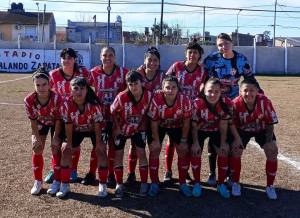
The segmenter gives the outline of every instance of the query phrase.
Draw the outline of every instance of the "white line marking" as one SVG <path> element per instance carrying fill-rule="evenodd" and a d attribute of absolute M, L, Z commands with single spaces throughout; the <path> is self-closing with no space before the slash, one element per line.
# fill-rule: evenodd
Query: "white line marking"
<path fill-rule="evenodd" d="M 0 105 L 4 105 L 13 106 L 23 106 L 24 104 L 15 103 L 1 102 L 0 101 Z"/>
<path fill-rule="evenodd" d="M 300 162 L 290 159 L 292 158 L 287 157 L 280 153 L 278 155 L 278 160 L 281 160 L 287 163 L 287 164 L 291 165 L 296 168 L 296 169 L 300 171 Z M 257 148 L 259 148 L 261 151 L 260 145 L 255 142 L 251 140 L 249 143 L 250 144 Z"/>
<path fill-rule="evenodd" d="M 0 80 L 0 84 L 11 82 L 25 79 L 32 77 L 30 76 L 25 76 L 27 77 L 23 77 L 11 80 L 1 81 Z"/>

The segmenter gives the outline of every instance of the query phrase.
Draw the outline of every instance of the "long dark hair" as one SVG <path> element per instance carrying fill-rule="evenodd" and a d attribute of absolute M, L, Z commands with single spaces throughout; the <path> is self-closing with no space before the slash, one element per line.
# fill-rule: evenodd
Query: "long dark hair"
<path fill-rule="evenodd" d="M 100 104 L 99 98 L 97 96 L 93 90 L 88 84 L 86 79 L 83 77 L 76 77 L 72 79 L 70 83 L 71 86 L 75 86 L 76 85 L 80 87 L 85 87 L 87 88 L 87 92 L 86 96 L 85 101 L 94 105 L 96 105 Z"/>
<path fill-rule="evenodd" d="M 200 93 L 200 97 L 205 101 L 209 109 L 212 113 L 218 117 L 220 117 L 220 113 L 219 115 L 207 100 L 205 94 L 205 88 L 207 84 L 218 85 L 221 87 L 221 82 L 218 78 L 212 77 L 206 81 L 204 88 L 203 88 Z M 232 112 L 231 111 L 226 104 L 221 96 L 220 97 L 218 101 L 219 102 L 222 109 L 225 113 L 230 115 L 231 116 L 232 116 Z"/>

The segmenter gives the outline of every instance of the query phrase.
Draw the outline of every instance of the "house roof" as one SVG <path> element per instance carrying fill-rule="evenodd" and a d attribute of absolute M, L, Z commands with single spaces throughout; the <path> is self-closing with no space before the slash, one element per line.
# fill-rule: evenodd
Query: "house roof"
<path fill-rule="evenodd" d="M 276 37 L 276 41 L 277 40 L 284 42 L 285 40 L 286 38 L 288 43 L 293 45 L 294 46 L 300 46 L 300 37 Z"/>
<path fill-rule="evenodd" d="M 25 12 L 19 13 L 3 11 L 0 11 L 0 24 L 15 24 L 32 25 L 36 25 L 38 21 L 38 13 L 39 15 L 39 23 L 42 24 L 43 22 L 43 12 Z M 53 17 L 54 16 L 52 12 L 46 12 L 45 15 L 45 22 L 47 25 L 50 21 L 51 17 Z"/>

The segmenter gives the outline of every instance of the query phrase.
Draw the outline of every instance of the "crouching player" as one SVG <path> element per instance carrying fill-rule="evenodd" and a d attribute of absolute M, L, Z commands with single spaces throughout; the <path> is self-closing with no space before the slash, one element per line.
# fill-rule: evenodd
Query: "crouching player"
<path fill-rule="evenodd" d="M 233 100 L 234 112 L 234 123 L 241 138 L 242 145 L 233 143 L 230 161 L 230 167 L 232 171 L 232 177 L 234 184 L 232 191 L 237 196 L 241 195 L 239 182 L 241 167 L 241 156 L 244 149 L 252 137 L 254 137 L 256 142 L 259 144 L 264 151 L 267 159 L 265 169 L 266 170 L 267 182 L 266 193 L 269 199 L 277 199 L 277 195 L 273 185 L 277 170 L 277 160 L 278 148 L 276 144 L 276 139 L 274 133 L 274 124 L 278 123 L 277 115 L 270 100 L 265 96 L 258 93 L 258 86 L 257 81 L 250 79 L 246 79 L 241 82 L 240 89 L 240 96 L 239 96 Z"/>
<path fill-rule="evenodd" d="M 190 124 L 190 120 L 192 113 L 192 108 L 191 103 L 188 97 L 180 93 L 179 92 L 179 84 L 177 78 L 174 76 L 168 75 L 163 79 L 162 86 L 162 90 L 155 92 L 150 106 L 148 115 L 151 119 L 151 134 L 149 138 L 150 155 L 149 159 L 151 184 L 149 192 L 149 196 L 156 196 L 159 191 L 159 180 L 158 176 L 159 164 L 159 157 L 161 150 L 161 145 L 166 134 L 173 140 L 178 156 L 178 166 L 179 176 L 180 190 L 184 195 L 189 197 L 192 196 L 192 192 L 186 183 L 187 170 L 189 165 L 188 156 L 188 136 Z"/>
<path fill-rule="evenodd" d="M 192 193 L 195 197 L 199 197 L 201 194 L 200 178 L 201 164 L 201 156 L 203 149 L 205 139 L 209 138 L 210 142 L 207 146 L 213 146 L 213 149 L 217 151 L 218 159 L 218 184 L 217 189 L 221 196 L 228 199 L 230 195 L 224 183 L 228 167 L 228 156 L 230 148 L 227 142 L 227 135 L 228 123 L 232 116 L 232 103 L 230 99 L 226 97 L 221 97 L 221 82 L 215 78 L 210 78 L 206 83 L 204 89 L 204 94 L 193 102 L 192 130 L 193 142 L 191 149 L 191 162 L 193 174 L 195 180 Z"/>
<path fill-rule="evenodd" d="M 114 122 L 114 131 L 113 129 L 115 153 L 114 166 L 116 184 L 115 195 L 120 199 L 123 195 L 124 190 L 123 181 L 123 163 L 124 149 L 127 139 L 130 139 L 136 146 L 137 156 L 139 160 L 139 166 L 141 182 L 140 194 L 146 195 L 148 190 L 147 177 L 148 179 L 148 163 L 145 150 L 146 142 L 147 113 L 151 100 L 151 92 L 143 88 L 142 83 L 142 78 L 141 74 L 135 71 L 130 71 L 126 76 L 127 89 L 119 93 L 111 106 L 111 112 Z"/>
<path fill-rule="evenodd" d="M 62 111 L 65 127 L 67 142 L 62 144 L 61 174 L 61 183 L 59 191 L 55 189 L 57 197 L 62 198 L 70 191 L 70 186 L 69 186 L 72 163 L 72 150 L 80 145 L 84 138 L 87 137 L 91 139 L 93 146 L 96 150 L 98 161 L 99 185 L 99 196 L 103 197 L 107 195 L 107 192 L 105 186 L 107 179 L 107 172 L 108 174 L 107 163 L 106 150 L 105 146 L 100 139 L 102 123 L 103 119 L 98 99 L 93 91 L 87 83 L 86 79 L 82 77 L 76 77 L 70 82 L 71 92 L 71 96 L 69 100 L 64 103 Z"/>
<path fill-rule="evenodd" d="M 35 179 L 34 184 L 31 190 L 31 195 L 36 195 L 40 193 L 42 186 L 43 167 L 44 163 L 43 156 L 43 152 L 45 145 L 46 140 L 49 130 L 51 131 L 51 144 L 52 154 L 55 158 L 54 178 L 59 181 L 59 161 L 61 140 L 59 138 L 59 131 L 61 123 L 59 110 L 61 106 L 62 101 L 61 97 L 57 94 L 50 90 L 49 81 L 49 77 L 48 73 L 44 68 L 40 68 L 32 75 L 34 86 L 35 91 L 27 96 L 24 100 L 25 106 L 26 111 L 31 123 L 32 137 L 32 148 L 33 152 L 32 157 L 32 163 L 34 178 Z"/>

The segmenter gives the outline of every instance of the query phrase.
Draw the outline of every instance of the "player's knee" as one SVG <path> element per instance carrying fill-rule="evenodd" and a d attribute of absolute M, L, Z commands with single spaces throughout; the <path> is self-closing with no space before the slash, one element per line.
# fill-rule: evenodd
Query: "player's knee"
<path fill-rule="evenodd" d="M 268 159 L 273 160 L 271 159 L 276 159 L 278 154 L 278 148 L 275 142 L 268 142 L 270 143 L 266 143 L 263 147 L 264 150 L 267 158 Z"/>
<path fill-rule="evenodd" d="M 182 157 L 187 155 L 188 153 L 188 149 L 187 145 L 183 144 L 178 144 L 180 145 L 176 145 L 176 150 L 179 157 Z"/>
<path fill-rule="evenodd" d="M 224 156 L 228 156 L 229 154 L 229 152 L 230 150 L 228 145 L 224 145 L 220 147 L 217 152 L 219 154 L 217 155 Z"/>
<path fill-rule="evenodd" d="M 235 146 L 231 148 L 230 154 L 235 157 L 241 157 L 243 152 L 243 148 L 242 148 L 239 146 Z"/>
<path fill-rule="evenodd" d="M 162 147 L 158 144 L 151 144 L 149 147 L 149 148 L 151 155 L 155 156 L 159 156 L 161 148 Z"/>

